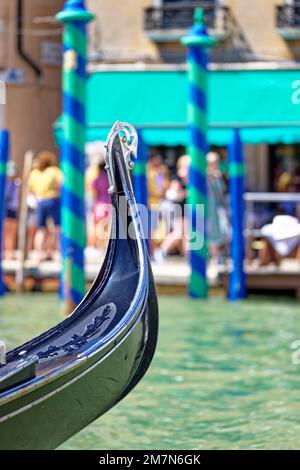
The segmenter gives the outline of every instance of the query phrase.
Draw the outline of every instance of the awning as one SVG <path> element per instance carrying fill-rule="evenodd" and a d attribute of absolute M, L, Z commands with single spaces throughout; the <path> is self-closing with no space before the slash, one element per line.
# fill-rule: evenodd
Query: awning
<path fill-rule="evenodd" d="M 142 129 L 145 140 L 148 145 L 165 145 L 169 146 L 184 145 L 188 144 L 188 132 L 186 127 L 188 90 L 187 75 L 185 71 L 104 71 L 91 74 L 88 81 L 87 140 L 91 141 L 106 138 L 109 128 L 117 119 L 127 121 Z M 297 80 L 300 80 L 300 70 L 258 70 L 236 71 L 209 71 L 208 101 L 209 105 L 208 113 L 209 129 L 208 138 L 210 143 L 217 145 L 225 145 L 229 142 L 232 127 L 241 128 L 241 135 L 244 143 L 300 143 L 300 105 L 294 104 L 300 93 L 297 96 Z M 63 122 L 61 117 L 55 124 L 55 133 L 57 141 L 61 141 Z"/>

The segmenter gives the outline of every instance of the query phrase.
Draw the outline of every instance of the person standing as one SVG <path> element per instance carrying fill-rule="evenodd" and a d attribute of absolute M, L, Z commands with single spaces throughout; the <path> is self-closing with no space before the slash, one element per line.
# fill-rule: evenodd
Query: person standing
<path fill-rule="evenodd" d="M 160 211 L 161 205 L 165 199 L 165 193 L 169 186 L 169 172 L 167 167 L 164 163 L 161 155 L 155 152 L 149 159 L 147 166 L 147 177 L 149 204 L 149 208 L 151 212 L 151 228 L 150 251 L 153 254 L 155 250 L 155 243 L 154 239 L 160 231 L 164 232 L 163 225 L 163 221 L 160 217 Z"/>
<path fill-rule="evenodd" d="M 86 253 L 92 258 L 96 255 L 95 251 L 97 243 L 96 236 L 96 231 L 94 213 L 94 209 L 95 197 L 93 185 L 95 180 L 98 178 L 100 170 L 99 169 L 99 165 L 104 162 L 105 148 L 105 143 L 101 141 L 94 141 L 86 144 L 86 158 L 85 181 L 85 203 L 86 221 L 87 243 Z"/>
<path fill-rule="evenodd" d="M 159 264 L 163 262 L 168 255 L 176 248 L 180 254 L 186 254 L 188 249 L 187 228 L 187 220 L 185 212 L 185 208 L 187 193 L 187 188 L 189 175 L 190 157 L 187 155 L 183 155 L 178 159 L 177 166 L 177 176 L 173 178 L 167 191 L 166 194 L 167 199 L 172 203 L 172 213 L 170 218 L 173 219 L 173 225 L 172 229 L 165 238 L 159 248 L 154 251 L 153 255 L 155 262 Z"/>
<path fill-rule="evenodd" d="M 154 154 L 149 160 L 147 168 L 148 187 L 149 195 L 149 200 L 150 206 L 158 204 L 164 199 L 166 191 L 169 185 L 169 174 L 168 169 L 163 162 L 162 157 L 158 154 Z"/>
<path fill-rule="evenodd" d="M 4 255 L 4 259 L 14 259 L 16 246 L 17 236 L 18 215 L 20 198 L 21 181 L 18 175 L 18 171 L 16 163 L 9 160 L 7 168 L 7 181 L 5 191 L 5 211 L 4 234 L 4 245 L 3 249 Z"/>
<path fill-rule="evenodd" d="M 94 218 L 95 235 L 96 247 L 100 249 L 104 253 L 108 242 L 112 210 L 111 203 L 111 198 L 108 192 L 109 188 L 109 182 L 107 173 L 105 169 L 105 164 L 104 160 L 98 165 L 98 176 L 94 179 L 92 183 L 92 187 L 94 199 L 94 208 L 93 212 Z"/>
<path fill-rule="evenodd" d="M 54 228 L 54 237 L 57 243 L 59 239 L 60 229 L 60 196 L 62 181 L 62 175 L 61 171 L 58 167 L 56 157 L 52 152 L 47 151 L 43 151 L 38 154 L 36 162 L 36 168 L 31 171 L 29 178 L 29 192 L 36 196 L 37 202 L 36 214 L 37 220 L 37 232 L 35 238 L 35 248 L 37 252 L 37 259 L 40 261 L 53 258 L 53 252 L 55 243 L 49 241 L 49 236 L 51 239 L 51 232 L 48 228 L 48 222 L 52 221 Z"/>
<path fill-rule="evenodd" d="M 208 201 L 207 228 L 208 245 L 212 261 L 219 263 L 225 247 L 229 240 L 230 236 L 230 227 L 226 199 L 226 187 L 223 175 L 219 168 L 220 158 L 217 152 L 209 152 L 207 155 L 207 179 Z"/>

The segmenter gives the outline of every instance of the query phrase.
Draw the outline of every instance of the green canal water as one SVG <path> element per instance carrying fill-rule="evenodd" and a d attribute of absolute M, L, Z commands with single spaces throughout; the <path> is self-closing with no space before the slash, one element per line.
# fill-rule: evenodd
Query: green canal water
<path fill-rule="evenodd" d="M 219 298 L 214 298 L 202 303 L 191 301 L 182 297 L 161 297 L 160 302 L 160 314 L 161 322 L 159 344 L 156 356 L 149 373 L 133 392 L 121 403 L 104 416 L 64 444 L 61 449 L 264 449 L 298 449 L 300 444 L 300 365 L 293 365 L 291 343 L 300 337 L 300 303 L 290 300 L 278 299 L 251 298 L 244 303 L 230 304 Z M 37 294 L 21 296 L 11 295 L 0 301 L 0 336 L 11 348 L 60 320 L 58 301 L 55 295 Z"/>

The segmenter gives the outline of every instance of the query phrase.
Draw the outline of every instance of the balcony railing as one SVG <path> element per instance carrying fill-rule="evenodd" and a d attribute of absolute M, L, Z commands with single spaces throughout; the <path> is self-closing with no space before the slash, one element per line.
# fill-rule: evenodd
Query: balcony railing
<path fill-rule="evenodd" d="M 193 18 L 195 7 L 201 7 L 204 11 L 204 21 L 208 30 L 212 36 L 219 40 L 223 39 L 229 35 L 229 8 L 224 6 L 214 5 L 211 3 L 198 1 L 192 1 L 165 5 L 161 7 L 152 7 L 145 9 L 145 14 L 144 21 L 145 29 L 148 34 L 154 41 L 163 42 L 177 40 L 186 33 L 193 23 Z"/>
<path fill-rule="evenodd" d="M 280 5 L 276 7 L 276 13 L 277 15 L 276 20 L 277 32 L 284 38 L 288 40 L 300 39 L 300 1 L 295 3 L 291 4 Z"/>

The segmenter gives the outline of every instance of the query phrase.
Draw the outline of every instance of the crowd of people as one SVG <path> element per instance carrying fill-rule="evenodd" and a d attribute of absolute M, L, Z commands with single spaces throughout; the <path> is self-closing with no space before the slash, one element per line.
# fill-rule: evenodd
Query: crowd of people
<path fill-rule="evenodd" d="M 53 258 L 55 252 L 59 247 L 60 217 L 60 193 L 62 182 L 62 175 L 61 171 L 57 165 L 56 155 L 48 151 L 44 151 L 39 153 L 34 161 L 33 166 L 27 181 L 28 191 L 26 202 L 27 220 L 27 241 L 26 252 L 28 253 L 35 249 L 37 262 Z M 16 255 L 18 228 L 21 194 L 22 181 L 19 175 L 17 166 L 15 162 L 10 161 L 8 165 L 7 176 L 7 181 L 5 193 L 5 207 L 4 232 L 3 255 L 4 259 L 14 259 Z"/>
<path fill-rule="evenodd" d="M 3 259 L 12 260 L 16 258 L 18 230 L 21 202 L 21 193 L 22 183 L 26 184 L 27 188 L 25 205 L 27 226 L 26 227 L 26 257 L 34 256 L 36 262 L 51 260 L 59 257 L 60 247 L 61 205 L 61 191 L 63 180 L 63 175 L 58 165 L 56 155 L 48 151 L 41 151 L 35 158 L 27 181 L 23 182 L 15 162 L 10 161 L 7 170 L 7 180 L 5 192 L 5 203 L 4 224 Z M 104 158 L 95 165 L 91 165 L 87 172 L 86 183 L 86 196 L 87 242 L 88 246 L 105 250 L 110 227 L 102 227 L 100 222 L 109 220 L 111 209 L 108 192 L 109 182 L 104 166 Z M 105 232 L 105 236 L 99 233 L 101 227 Z"/>
<path fill-rule="evenodd" d="M 188 205 L 187 205 L 190 159 L 188 155 L 181 156 L 177 162 L 176 173 L 171 176 L 160 155 L 155 154 L 148 162 L 148 180 L 149 198 L 151 205 L 151 210 L 157 211 L 160 215 L 154 227 L 152 235 L 153 252 L 154 258 L 158 263 L 163 261 L 168 255 L 175 252 L 180 255 L 186 255 L 189 248 L 189 242 L 187 218 Z M 206 235 L 210 254 L 212 262 L 220 263 L 226 252 L 230 236 L 230 227 L 228 215 L 227 190 L 225 179 L 219 167 L 220 157 L 217 152 L 208 152 L 207 157 L 207 184 L 208 196 L 207 229 Z"/>
<path fill-rule="evenodd" d="M 293 200 L 287 198 L 279 203 L 275 208 L 269 207 L 269 213 L 265 216 L 273 219 L 266 222 L 261 229 L 261 233 L 263 242 L 262 248 L 259 253 L 259 262 L 260 266 L 266 266 L 272 264 L 279 265 L 281 261 L 288 258 L 300 261 L 300 225 L 299 221 L 300 215 L 300 202 Z M 288 195 L 299 194 L 300 190 L 300 167 L 296 166 L 291 170 L 279 171 L 275 176 L 274 186 L 277 192 Z"/>
<path fill-rule="evenodd" d="M 185 255 L 188 249 L 187 224 L 185 210 L 187 199 L 187 192 L 190 158 L 187 154 L 178 158 L 176 171 L 171 173 L 159 153 L 155 153 L 150 157 L 147 167 L 149 205 L 153 213 L 157 212 L 157 220 L 151 228 L 152 242 L 151 250 L 155 260 L 160 261 L 173 253 Z M 58 165 L 56 155 L 49 151 L 41 151 L 34 160 L 33 166 L 28 178 L 26 199 L 27 231 L 26 256 L 34 256 L 37 262 L 54 259 L 59 256 L 60 230 L 60 200 L 63 175 Z M 111 206 L 108 191 L 109 183 L 105 168 L 103 147 L 93 144 L 86 175 L 86 202 L 87 250 L 105 251 L 110 229 Z M 222 256 L 229 238 L 225 180 L 219 168 L 219 157 L 217 153 L 211 152 L 207 155 L 209 204 L 208 233 L 211 256 L 217 260 Z M 16 256 L 22 180 L 15 162 L 10 161 L 7 170 L 7 182 L 5 194 L 5 213 L 3 259 L 14 259 Z"/>
<path fill-rule="evenodd" d="M 185 256 L 189 249 L 188 206 L 188 193 L 190 158 L 187 154 L 178 158 L 175 170 L 170 171 L 159 152 L 151 154 L 147 166 L 147 174 L 149 205 L 151 212 L 151 238 L 150 247 L 151 253 L 156 262 L 160 263 L 171 254 Z M 60 222 L 61 210 L 60 204 L 63 176 L 54 153 L 42 150 L 36 157 L 27 181 L 26 208 L 27 232 L 26 257 L 35 257 L 37 262 L 58 258 L 60 251 Z M 94 254 L 94 249 L 104 254 L 110 231 L 111 207 L 108 191 L 109 183 L 104 160 L 104 146 L 93 145 L 93 158 L 89 159 L 85 180 L 86 184 L 86 204 L 87 250 Z M 210 259 L 214 264 L 222 264 L 229 252 L 228 248 L 231 236 L 231 228 L 229 218 L 227 182 L 220 168 L 220 156 L 216 151 L 210 151 L 207 155 L 207 178 L 208 206 L 206 224 L 206 236 Z M 299 203 L 287 200 L 278 204 L 273 222 L 268 220 L 260 225 L 263 244 L 259 254 L 259 264 L 264 265 L 273 262 L 278 263 L 284 257 L 292 256 L 300 260 L 300 225 L 298 221 L 300 210 Z M 5 207 L 3 259 L 15 259 L 18 239 L 18 228 L 22 182 L 16 163 L 10 160 L 7 169 L 7 181 L 5 193 Z M 279 192 L 290 193 L 299 192 L 300 172 L 295 170 L 294 174 L 280 173 L 277 184 Z"/>

